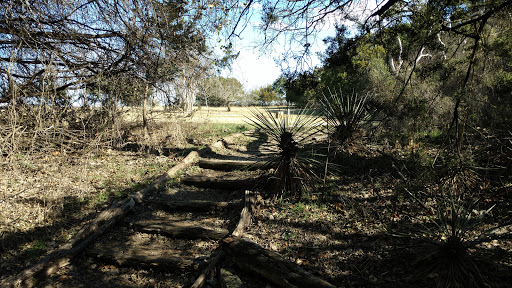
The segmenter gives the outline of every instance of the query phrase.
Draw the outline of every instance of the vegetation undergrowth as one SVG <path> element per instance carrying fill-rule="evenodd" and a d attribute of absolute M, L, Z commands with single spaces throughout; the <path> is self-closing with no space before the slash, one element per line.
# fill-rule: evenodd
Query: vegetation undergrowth
<path fill-rule="evenodd" d="M 483 182 L 475 172 L 467 168 L 460 168 L 451 174 L 443 177 L 434 185 L 430 186 L 427 192 L 418 190 L 414 193 L 406 190 L 413 199 L 424 209 L 423 213 L 428 215 L 424 224 L 424 229 L 419 230 L 431 240 L 432 248 L 427 248 L 427 254 L 419 263 L 419 277 L 435 277 L 438 287 L 487 287 L 488 285 L 477 264 L 475 256 L 471 251 L 478 245 L 496 239 L 492 232 L 496 231 L 497 226 L 490 229 L 485 227 L 485 218 L 491 215 L 492 211 L 496 204 L 492 205 L 482 200 L 483 191 L 486 187 L 480 184 Z"/>

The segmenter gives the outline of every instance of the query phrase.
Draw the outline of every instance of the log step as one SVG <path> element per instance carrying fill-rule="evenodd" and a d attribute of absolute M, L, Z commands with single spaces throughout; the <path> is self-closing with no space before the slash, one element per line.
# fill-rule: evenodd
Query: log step
<path fill-rule="evenodd" d="M 229 233 L 228 229 L 213 227 L 205 227 L 198 223 L 182 222 L 159 220 L 148 220 L 134 223 L 133 226 L 135 230 L 143 233 L 154 234 L 158 234 L 169 237 L 175 238 L 188 239 L 219 240 Z"/>
<path fill-rule="evenodd" d="M 126 266 L 156 268 L 164 270 L 169 270 L 188 269 L 194 266 L 194 260 L 186 258 L 178 254 L 178 250 L 174 254 L 167 250 L 155 250 L 137 249 L 133 248 L 126 251 L 99 249 L 91 249 L 87 251 L 87 254 L 105 262 L 115 262 L 119 265 Z"/>
<path fill-rule="evenodd" d="M 246 189 L 255 185 L 259 177 L 237 178 L 222 178 L 206 176 L 196 175 L 198 176 L 186 176 L 181 179 L 181 183 L 188 185 L 197 187 L 202 188 L 206 188 L 228 190 L 242 190 Z"/>
<path fill-rule="evenodd" d="M 222 241 L 222 248 L 230 259 L 239 267 L 249 272 L 257 274 L 276 284 L 281 287 L 299 287 L 336 288 L 333 285 L 307 272 L 293 262 L 285 259 L 276 253 L 265 249 L 257 244 L 251 241 L 239 238 L 227 238 Z"/>
<path fill-rule="evenodd" d="M 204 169 L 209 169 L 223 171 L 248 170 L 252 171 L 257 170 L 265 169 L 268 165 L 266 161 L 235 160 L 213 159 L 205 158 L 200 158 L 198 162 L 198 166 Z"/>
<path fill-rule="evenodd" d="M 167 202 L 157 201 L 151 200 L 153 201 L 146 201 L 146 203 L 157 207 L 165 211 L 172 212 L 180 211 L 193 212 L 205 212 L 224 209 L 230 205 L 235 205 L 241 202 L 241 200 L 234 201 L 230 202 L 222 201 L 208 201 L 200 200 L 178 201 L 171 201 Z"/>

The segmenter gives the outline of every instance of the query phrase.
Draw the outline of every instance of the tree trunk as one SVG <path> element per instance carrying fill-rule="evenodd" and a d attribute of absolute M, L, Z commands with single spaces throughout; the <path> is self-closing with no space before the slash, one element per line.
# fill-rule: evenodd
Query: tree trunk
<path fill-rule="evenodd" d="M 149 139 L 148 126 L 148 122 L 146 113 L 147 107 L 147 102 L 149 90 L 149 84 L 147 83 L 146 82 L 145 89 L 143 96 L 143 108 L 142 113 L 143 123 L 144 137 L 146 141 Z"/>

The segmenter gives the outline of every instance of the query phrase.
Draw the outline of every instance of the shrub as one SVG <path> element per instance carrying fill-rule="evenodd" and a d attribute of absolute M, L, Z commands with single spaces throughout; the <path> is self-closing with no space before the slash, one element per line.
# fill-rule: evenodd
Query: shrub
<path fill-rule="evenodd" d="M 435 248 L 422 263 L 427 274 L 436 273 L 439 277 L 438 287 L 484 287 L 484 281 L 470 253 L 469 249 L 481 243 L 494 239 L 490 234 L 494 230 L 481 231 L 484 217 L 492 210 L 494 206 L 484 210 L 479 209 L 480 200 L 476 195 L 479 189 L 479 177 L 471 171 L 466 169 L 461 169 L 452 175 L 443 179 L 437 187 L 438 194 L 433 197 L 433 203 L 429 208 L 425 203 L 423 206 L 430 209 L 434 213 L 433 221 L 435 228 L 428 231 L 433 237 Z"/>
<path fill-rule="evenodd" d="M 270 173 L 273 184 L 272 190 L 274 198 L 289 197 L 295 199 L 303 197 L 307 191 L 317 183 L 320 178 L 316 171 L 319 171 L 320 163 L 316 158 L 316 153 L 309 149 L 304 149 L 304 147 L 312 143 L 315 135 L 320 132 L 320 118 L 316 115 L 315 110 L 306 107 L 298 111 L 297 115 L 280 114 L 276 115 L 268 109 L 261 111 L 255 110 L 251 111 L 252 117 L 248 119 L 251 124 L 262 133 L 267 135 L 271 143 L 275 143 L 277 149 L 271 152 L 271 160 L 268 161 L 268 165 L 273 168 Z"/>
<path fill-rule="evenodd" d="M 366 123 L 367 123 L 374 119 L 377 113 L 377 109 L 373 109 L 368 105 L 374 94 L 368 93 L 361 95 L 355 93 L 349 94 L 344 94 L 340 91 L 339 93 L 329 89 L 329 94 L 323 94 L 323 98 L 320 101 L 323 111 L 329 135 L 338 147 L 343 145 L 350 137 Z"/>

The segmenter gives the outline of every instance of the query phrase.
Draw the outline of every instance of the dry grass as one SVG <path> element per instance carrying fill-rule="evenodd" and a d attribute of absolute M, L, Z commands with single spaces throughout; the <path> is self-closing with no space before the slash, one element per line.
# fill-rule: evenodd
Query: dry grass
<path fill-rule="evenodd" d="M 226 107 L 204 107 L 200 109 L 195 111 L 189 121 L 195 122 L 210 121 L 214 123 L 224 123 L 243 124 L 247 123 L 247 119 L 251 114 L 251 109 L 260 109 L 262 108 L 238 107 L 232 107 L 230 112 L 228 112 Z"/>
<path fill-rule="evenodd" d="M 283 106 L 251 107 L 235 107 L 237 106 L 231 107 L 231 111 L 228 112 L 226 107 L 205 107 L 195 108 L 192 113 L 176 112 L 167 110 L 162 107 L 153 107 L 149 109 L 148 116 L 153 122 L 158 123 L 180 120 L 192 123 L 212 123 L 247 124 L 247 118 L 252 116 L 251 111 L 261 111 L 264 109 L 269 109 L 273 112 L 281 111 L 284 113 L 288 113 L 287 107 Z M 134 122 L 141 123 L 142 119 L 141 108 L 136 107 L 134 108 L 127 108 L 124 110 L 123 119 L 128 122 Z M 299 109 L 289 109 L 291 115 L 292 113 L 292 119 Z"/>
<path fill-rule="evenodd" d="M 4 273 L 15 272 L 26 263 L 31 261 L 70 238 L 83 224 L 115 199 L 132 192 L 150 181 L 175 163 L 174 159 L 163 156 L 144 155 L 140 153 L 107 150 L 102 152 L 79 155 L 51 154 L 34 156 L 16 155 L 14 159 L 2 163 L 0 178 L 0 256 L 1 260 L 0 277 L 5 276 Z"/>
<path fill-rule="evenodd" d="M 167 111 L 162 108 L 157 107 L 150 110 L 149 115 L 150 120 L 149 139 L 144 139 L 139 108 L 126 109 L 119 121 L 124 134 L 122 142 L 151 147 L 153 153 L 161 153 L 161 148 L 167 148 L 165 156 L 160 156 L 144 151 L 118 151 L 103 146 L 85 151 L 58 149 L 52 148 L 25 154 L 18 152 L 9 153 L 0 160 L 0 278 L 19 271 L 29 263 L 66 241 L 86 222 L 107 206 L 116 198 L 128 194 L 145 185 L 152 179 L 167 170 L 188 151 L 216 141 L 228 134 L 247 128 L 244 120 L 250 109 L 235 107 L 228 113 L 225 108 L 204 108 L 189 115 Z"/>

